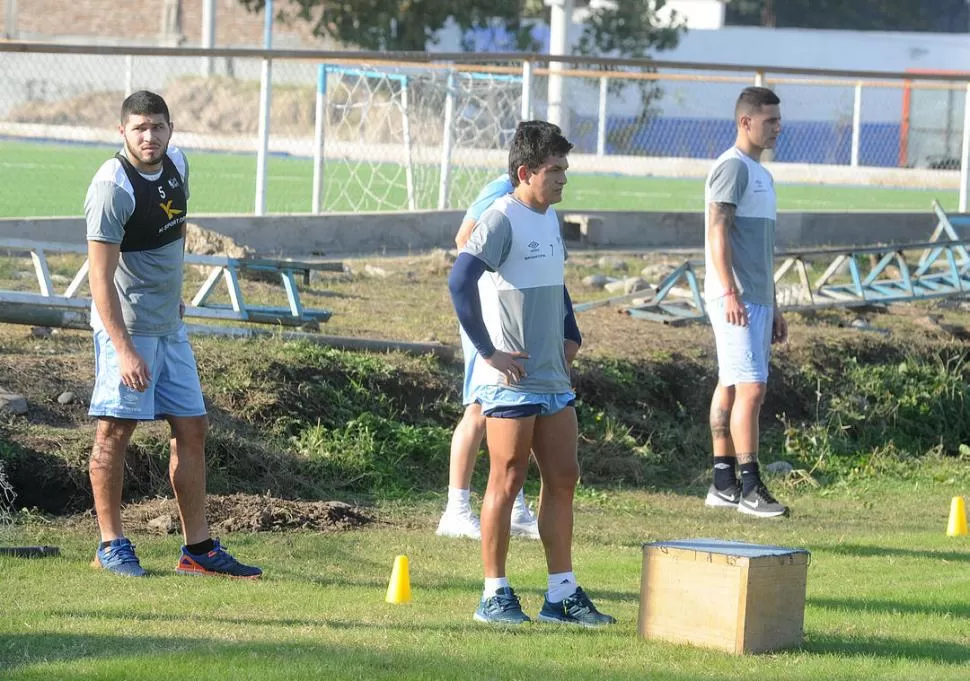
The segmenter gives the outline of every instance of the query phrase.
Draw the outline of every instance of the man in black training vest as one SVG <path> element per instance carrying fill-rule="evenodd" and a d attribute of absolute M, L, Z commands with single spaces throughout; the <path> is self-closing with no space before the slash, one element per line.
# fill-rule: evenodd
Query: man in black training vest
<path fill-rule="evenodd" d="M 138 422 L 165 418 L 172 431 L 169 472 L 177 501 L 185 543 L 175 571 L 182 574 L 259 578 L 262 570 L 239 563 L 210 535 L 205 516 L 205 441 L 208 422 L 195 360 L 182 319 L 184 308 L 181 297 L 185 227 L 189 194 L 187 160 L 182 152 L 169 144 L 173 129 L 167 105 L 159 95 L 141 90 L 124 99 L 119 128 L 124 148 L 99 168 L 91 183 L 85 201 L 96 376 L 89 414 L 99 419 L 89 469 L 101 539 L 93 564 L 116 574 L 135 577 L 145 575 L 130 541 L 123 534 L 120 509 L 126 447 Z"/>

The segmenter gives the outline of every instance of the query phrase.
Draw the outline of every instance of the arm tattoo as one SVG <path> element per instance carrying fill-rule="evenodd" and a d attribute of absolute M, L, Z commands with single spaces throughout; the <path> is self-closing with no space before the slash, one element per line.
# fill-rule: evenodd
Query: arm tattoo
<path fill-rule="evenodd" d="M 714 202 L 709 205 L 709 219 L 710 225 L 723 224 L 724 228 L 728 229 L 733 225 L 736 212 L 736 206 L 730 203 Z"/>

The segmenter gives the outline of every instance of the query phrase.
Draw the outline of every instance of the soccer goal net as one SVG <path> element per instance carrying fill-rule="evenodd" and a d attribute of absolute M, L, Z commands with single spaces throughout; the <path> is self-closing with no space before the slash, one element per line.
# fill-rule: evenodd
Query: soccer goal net
<path fill-rule="evenodd" d="M 315 140 L 313 212 L 463 208 L 474 199 L 483 184 L 506 170 L 508 144 L 520 117 L 522 90 L 521 78 L 513 75 L 459 71 L 454 69 L 350 68 L 327 65 L 319 70 Z"/>

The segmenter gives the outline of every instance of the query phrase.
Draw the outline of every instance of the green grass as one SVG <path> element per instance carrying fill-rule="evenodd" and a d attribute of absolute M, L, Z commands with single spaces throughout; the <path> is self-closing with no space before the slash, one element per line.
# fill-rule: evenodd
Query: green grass
<path fill-rule="evenodd" d="M 5 679 L 391 679 L 653 679 L 664 681 L 703 679 L 965 679 L 970 653 L 967 645 L 970 592 L 968 539 L 944 537 L 950 496 L 965 491 L 969 477 L 964 463 L 931 459 L 902 478 L 865 479 L 853 485 L 781 493 L 796 509 L 793 518 L 768 522 L 701 508 L 700 489 L 683 493 L 580 491 L 575 557 L 578 576 L 604 610 L 617 616 L 620 624 L 607 631 L 587 632 L 537 625 L 513 632 L 484 628 L 470 620 L 481 587 L 478 544 L 433 537 L 438 504 L 385 505 L 377 510 L 384 522 L 372 529 L 335 535 L 229 535 L 227 543 L 239 556 L 264 566 L 266 578 L 258 583 L 182 578 L 171 573 L 179 547 L 177 538 L 135 537 L 144 564 L 153 574 L 145 580 L 119 579 L 88 568 L 95 533 L 92 520 L 79 530 L 33 523 L 21 530 L 20 541 L 60 545 L 62 558 L 37 561 L 0 558 L 0 675 Z M 770 655 L 737 658 L 721 652 L 639 639 L 636 631 L 642 541 L 710 536 L 809 548 L 811 552 L 803 648 Z M 508 573 L 532 615 L 540 606 L 546 575 L 539 545 L 514 539 Z M 382 601 L 395 554 L 409 555 L 414 599 L 410 605 L 390 606 Z"/>
<path fill-rule="evenodd" d="M 57 216 L 81 215 L 86 189 L 97 167 L 115 151 L 113 147 L 0 141 L 0 184 L 5 194 L 0 206 L 0 217 Z M 702 180 L 573 174 L 561 208 L 565 210 L 615 210 L 698 211 L 703 195 Z M 783 210 L 901 210 L 928 211 L 931 199 L 938 198 L 947 210 L 956 208 L 956 191 L 808 185 L 778 185 L 779 208 Z M 190 154 L 193 213 L 253 213 L 255 188 L 255 155 L 195 152 Z M 304 158 L 273 156 L 268 161 L 267 211 L 274 214 L 311 211 L 312 163 Z M 359 183 L 347 189 L 351 166 L 337 162 L 326 165 L 327 192 L 324 204 L 327 210 L 379 210 L 377 199 L 367 196 Z M 404 210 L 406 203 L 403 175 L 396 166 L 384 164 L 375 170 L 364 169 L 362 184 L 373 182 L 372 191 L 378 194 L 388 193 L 388 201 Z M 495 171 L 479 170 L 463 178 L 457 172 L 452 195 L 452 205 L 464 208 L 482 185 L 495 175 Z M 417 170 L 419 185 L 427 188 L 418 208 L 437 207 L 437 169 L 420 166 Z M 400 176 L 398 186 L 388 191 L 385 178 Z"/>

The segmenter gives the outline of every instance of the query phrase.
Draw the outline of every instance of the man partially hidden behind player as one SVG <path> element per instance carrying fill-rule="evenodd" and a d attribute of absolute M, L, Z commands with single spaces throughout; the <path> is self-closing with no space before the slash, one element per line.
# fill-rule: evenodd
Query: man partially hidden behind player
<path fill-rule="evenodd" d="M 485 421 L 480 404 L 475 401 L 471 382 L 474 364 L 478 358 L 476 350 L 463 328 L 459 327 L 464 363 L 463 403 L 465 411 L 453 434 L 451 442 L 447 505 L 440 519 L 436 532 L 438 536 L 481 539 L 480 521 L 471 508 L 470 489 L 475 462 L 485 433 Z M 464 247 L 480 217 L 495 201 L 511 193 L 514 189 L 507 173 L 486 184 L 467 211 L 455 237 L 456 246 L 460 249 Z M 526 503 L 524 492 L 520 490 L 513 505 L 511 519 L 511 535 L 539 540 L 537 520 Z"/>

